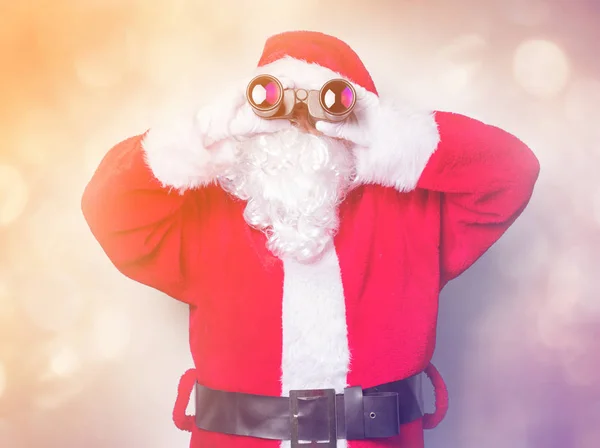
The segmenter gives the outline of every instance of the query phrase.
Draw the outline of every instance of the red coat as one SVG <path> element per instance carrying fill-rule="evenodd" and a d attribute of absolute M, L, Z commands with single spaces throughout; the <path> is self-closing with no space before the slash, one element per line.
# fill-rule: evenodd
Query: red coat
<path fill-rule="evenodd" d="M 426 368 L 434 352 L 439 293 L 445 284 L 468 268 L 504 233 L 527 205 L 540 169 L 536 158 L 522 142 L 502 130 L 456 114 L 437 112 L 434 116 L 439 133 L 417 173 L 414 185 L 398 185 L 384 173 L 365 175 L 363 185 L 352 191 L 340 208 L 340 228 L 335 240 L 334 268 L 328 274 L 340 273 L 347 335 L 347 348 L 324 348 L 321 354 L 301 364 L 300 359 L 284 361 L 285 350 L 294 342 L 285 342 L 282 329 L 296 318 L 313 322 L 303 330 L 308 345 L 312 333 L 325 346 L 331 342 L 326 329 L 336 324 L 330 314 L 325 321 L 311 306 L 295 309 L 281 297 L 297 286 L 307 298 L 313 287 L 310 281 L 294 286 L 294 278 L 284 279 L 284 263 L 267 252 L 264 235 L 248 227 L 242 215 L 245 204 L 233 199 L 208 179 L 177 191 L 157 179 L 160 168 L 139 135 L 120 143 L 108 153 L 84 193 L 82 207 L 90 228 L 112 262 L 125 275 L 190 305 L 190 345 L 195 364 L 195 378 L 202 384 L 216 389 L 277 396 L 282 394 L 282 369 L 310 372 L 318 379 L 320 369 L 332 368 L 320 356 L 338 357 L 348 363 L 346 385 L 368 387 L 410 376 Z M 211 433 L 192 429 L 192 448 L 276 448 L 280 443 Z M 352 448 L 396 447 L 415 448 L 423 447 L 423 433 L 420 420 L 402 427 L 402 434 L 395 440 L 348 442 Z M 315 283 L 326 282 L 317 271 L 311 271 Z M 172 149 L 168 157 L 176 157 L 178 152 Z M 295 341 L 297 351 L 303 342 Z"/>

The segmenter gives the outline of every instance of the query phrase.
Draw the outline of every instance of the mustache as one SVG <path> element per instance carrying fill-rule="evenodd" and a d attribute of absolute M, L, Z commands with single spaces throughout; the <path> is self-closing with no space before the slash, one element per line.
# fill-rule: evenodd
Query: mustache
<path fill-rule="evenodd" d="M 274 134 L 255 137 L 239 145 L 236 162 L 220 181 L 223 188 L 231 194 L 247 202 L 243 217 L 250 226 L 263 232 L 267 237 L 267 245 L 270 251 L 279 257 L 290 256 L 299 261 L 310 261 L 324 252 L 331 244 L 339 224 L 337 210 L 347 191 L 354 173 L 354 161 L 352 153 L 339 141 L 301 132 L 295 128 Z"/>

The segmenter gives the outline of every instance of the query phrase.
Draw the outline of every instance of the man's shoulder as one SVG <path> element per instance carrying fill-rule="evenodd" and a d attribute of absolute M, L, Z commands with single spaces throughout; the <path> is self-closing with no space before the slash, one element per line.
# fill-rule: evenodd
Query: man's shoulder
<path fill-rule="evenodd" d="M 434 205 L 437 203 L 440 193 L 420 188 L 416 188 L 409 191 L 399 191 L 392 187 L 387 187 L 375 184 L 366 184 L 352 190 L 347 194 L 344 202 L 355 206 L 364 203 L 372 202 L 373 204 L 384 205 L 410 206 L 421 205 Z"/>

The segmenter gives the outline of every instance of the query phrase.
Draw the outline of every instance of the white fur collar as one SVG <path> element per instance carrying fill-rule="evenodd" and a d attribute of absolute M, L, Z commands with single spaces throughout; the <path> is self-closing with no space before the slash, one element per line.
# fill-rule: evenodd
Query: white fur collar
<path fill-rule="evenodd" d="M 362 184 L 377 184 L 388 187 L 393 187 L 400 191 L 413 190 L 427 162 L 439 143 L 439 134 L 433 112 L 412 110 L 400 103 L 381 99 L 376 113 L 375 128 L 370 130 L 374 143 L 368 148 L 355 148 L 358 182 Z M 208 152 L 202 145 L 202 139 L 194 122 L 194 113 L 190 113 L 174 118 L 168 124 L 150 129 L 143 142 L 147 162 L 156 177 L 164 185 L 181 191 L 206 185 L 215 181 L 221 169 L 233 160 L 233 142 L 227 141 Z M 299 60 L 287 57 L 257 69 L 256 74 L 269 74 L 293 79 L 296 87 L 317 90 L 328 80 L 342 76 L 326 68 Z"/>

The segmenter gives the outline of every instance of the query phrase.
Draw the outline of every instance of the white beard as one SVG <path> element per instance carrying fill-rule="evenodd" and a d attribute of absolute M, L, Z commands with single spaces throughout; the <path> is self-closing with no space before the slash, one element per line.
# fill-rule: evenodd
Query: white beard
<path fill-rule="evenodd" d="M 333 243 L 333 239 L 339 227 L 338 208 L 354 179 L 354 158 L 347 145 L 341 141 L 325 137 L 308 134 L 295 128 L 277 133 L 252 137 L 238 145 L 235 165 L 220 177 L 219 182 L 224 189 L 236 197 L 247 202 L 243 217 L 249 225 L 265 233 L 269 250 L 279 258 L 291 257 L 301 262 L 311 262 L 320 257 Z"/>

